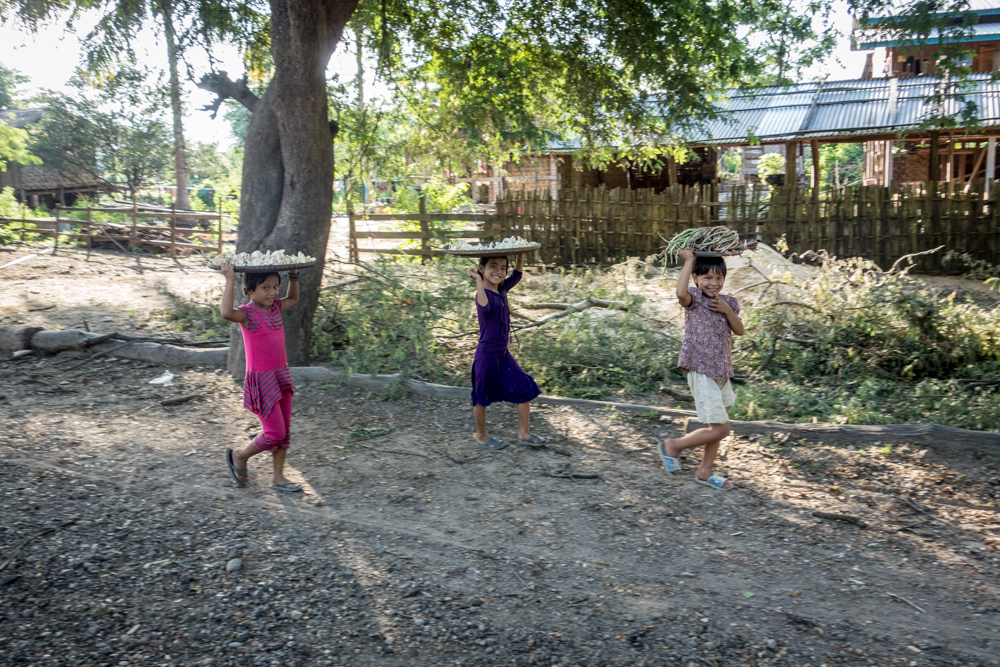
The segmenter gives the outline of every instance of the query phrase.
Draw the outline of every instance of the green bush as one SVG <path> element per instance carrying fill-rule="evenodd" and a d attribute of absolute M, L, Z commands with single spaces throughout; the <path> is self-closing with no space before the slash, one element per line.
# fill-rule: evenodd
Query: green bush
<path fill-rule="evenodd" d="M 222 286 L 208 289 L 203 293 L 193 295 L 193 298 L 183 298 L 167 291 L 171 304 L 170 308 L 154 313 L 170 325 L 171 330 L 182 333 L 199 341 L 222 340 L 228 339 L 231 324 L 222 317 L 220 309 Z"/>
<path fill-rule="evenodd" d="M 475 321 L 470 318 L 472 290 L 468 279 L 461 276 L 468 262 L 441 261 L 418 268 L 383 259 L 364 267 L 357 276 L 344 276 L 344 282 L 324 287 L 313 328 L 313 352 L 319 357 L 329 359 L 354 372 L 375 374 L 401 372 L 409 376 L 453 382 L 461 378 L 460 363 L 448 351 L 451 345 L 435 336 L 440 333 L 456 333 L 475 325 Z"/>
<path fill-rule="evenodd" d="M 745 312 L 747 335 L 741 344 L 755 348 L 742 362 L 745 368 L 756 368 L 775 350 L 766 369 L 738 392 L 739 399 L 732 417 L 750 419 L 820 420 L 847 423 L 885 423 L 901 421 L 938 421 L 956 426 L 995 429 L 1000 412 L 996 392 L 970 382 L 1000 376 L 1000 309 L 979 307 L 970 297 L 934 291 L 904 272 L 884 272 L 865 260 L 833 260 L 824 256 L 819 274 L 802 288 L 795 301 L 786 301 Z"/>

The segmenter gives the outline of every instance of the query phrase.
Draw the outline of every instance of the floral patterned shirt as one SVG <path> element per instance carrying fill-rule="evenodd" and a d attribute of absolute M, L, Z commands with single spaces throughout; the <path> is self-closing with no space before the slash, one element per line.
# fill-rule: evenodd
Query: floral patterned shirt
<path fill-rule="evenodd" d="M 691 304 L 685 309 L 685 333 L 677 366 L 683 370 L 698 372 L 717 380 L 724 381 L 733 377 L 732 356 L 732 330 L 726 317 L 723 313 L 712 311 L 709 307 L 709 300 L 699 288 L 689 288 L 688 292 L 692 298 Z M 719 295 L 738 317 L 741 308 L 736 298 L 728 295 Z"/>

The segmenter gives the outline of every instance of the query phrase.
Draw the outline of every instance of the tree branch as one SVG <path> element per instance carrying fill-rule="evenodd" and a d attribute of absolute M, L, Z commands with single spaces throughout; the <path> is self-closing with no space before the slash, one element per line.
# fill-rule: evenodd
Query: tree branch
<path fill-rule="evenodd" d="M 227 99 L 232 99 L 240 103 L 250 111 L 254 111 L 260 99 L 247 87 L 245 77 L 233 82 L 225 71 L 206 73 L 197 85 L 201 89 L 209 91 L 218 96 L 214 102 L 203 107 L 202 111 L 212 111 L 211 118 L 215 119 L 222 103 Z"/>
<path fill-rule="evenodd" d="M 581 312 L 592 307 L 598 307 L 622 310 L 627 310 L 628 306 L 625 302 L 617 301 L 610 301 L 594 297 L 590 297 L 575 304 L 559 304 L 555 303 L 539 304 L 521 304 L 521 308 L 529 308 L 541 306 L 551 309 L 560 308 L 565 308 L 561 311 L 540 319 L 530 324 L 514 327 L 515 331 L 520 331 L 529 328 L 540 326 L 550 321 L 564 317 L 572 314 Z"/>

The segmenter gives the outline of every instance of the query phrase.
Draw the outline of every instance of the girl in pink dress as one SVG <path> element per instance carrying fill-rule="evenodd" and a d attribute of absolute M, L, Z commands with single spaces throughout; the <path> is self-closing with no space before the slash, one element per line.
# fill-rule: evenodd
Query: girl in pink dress
<path fill-rule="evenodd" d="M 271 452 L 273 463 L 272 489 L 288 492 L 302 492 L 302 486 L 287 479 L 283 472 L 289 440 L 290 421 L 294 388 L 287 362 L 281 312 L 297 304 L 299 292 L 297 270 L 289 271 L 287 292 L 284 298 L 278 299 L 279 276 L 277 272 L 244 274 L 244 293 L 250 297 L 249 303 L 234 309 L 233 293 L 235 278 L 234 266 L 226 262 L 220 269 L 226 280 L 220 313 L 227 320 L 240 324 L 244 342 L 246 365 L 243 393 L 244 407 L 257 415 L 261 422 L 262 432 L 243 448 L 238 450 L 226 449 L 226 455 L 230 472 L 237 485 L 244 486 L 248 483 L 247 462 L 251 457 L 266 451 Z"/>

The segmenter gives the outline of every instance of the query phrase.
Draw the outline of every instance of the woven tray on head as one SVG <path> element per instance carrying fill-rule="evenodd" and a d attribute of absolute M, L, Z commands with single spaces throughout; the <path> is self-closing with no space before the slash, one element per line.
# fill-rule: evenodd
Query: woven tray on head
<path fill-rule="evenodd" d="M 475 257 L 489 257 L 515 255 L 527 253 L 541 248 L 541 243 L 532 243 L 528 245 L 516 248 L 500 249 L 466 250 L 452 250 L 441 248 L 439 250 L 444 253 L 458 256 Z"/>
<path fill-rule="evenodd" d="M 258 273 L 279 271 L 283 271 L 293 269 L 307 268 L 316 265 L 316 260 L 308 262 L 277 265 L 258 266 L 246 265 L 234 266 L 234 272 L 251 273 Z M 221 269 L 221 264 L 207 263 L 208 268 L 215 270 Z"/>

